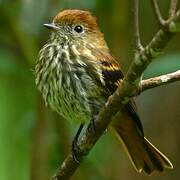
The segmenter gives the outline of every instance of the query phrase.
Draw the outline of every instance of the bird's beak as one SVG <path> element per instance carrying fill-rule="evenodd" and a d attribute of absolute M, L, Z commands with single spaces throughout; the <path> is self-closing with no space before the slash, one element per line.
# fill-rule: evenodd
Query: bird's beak
<path fill-rule="evenodd" d="M 51 30 L 59 30 L 60 28 L 54 24 L 43 24 L 45 27 Z"/>

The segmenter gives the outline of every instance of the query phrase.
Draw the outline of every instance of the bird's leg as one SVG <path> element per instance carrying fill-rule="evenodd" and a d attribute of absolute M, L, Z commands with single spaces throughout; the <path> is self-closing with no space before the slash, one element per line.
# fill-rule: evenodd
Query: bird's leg
<path fill-rule="evenodd" d="M 92 125 L 93 131 L 96 132 L 96 127 L 95 123 L 96 119 L 97 116 L 95 115 L 92 119 L 91 121 Z"/>
<path fill-rule="evenodd" d="M 89 124 L 88 129 L 90 132 L 90 127 L 92 129 L 95 134 L 96 131 L 96 127 L 95 123 L 97 116 L 98 115 L 94 115 Z"/>
<path fill-rule="evenodd" d="M 75 136 L 72 142 L 72 152 L 73 158 L 78 164 L 79 162 L 76 156 L 76 152 L 79 148 L 77 144 L 79 136 L 84 126 L 84 123 L 81 123 Z"/>

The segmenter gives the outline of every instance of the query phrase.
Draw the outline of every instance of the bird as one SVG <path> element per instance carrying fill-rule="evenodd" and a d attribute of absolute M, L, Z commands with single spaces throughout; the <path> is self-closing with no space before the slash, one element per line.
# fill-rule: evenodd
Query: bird
<path fill-rule="evenodd" d="M 92 122 L 102 107 L 106 104 L 108 97 L 112 95 L 121 84 L 124 77 L 120 64 L 112 55 L 104 38 L 104 35 L 101 31 L 97 23 L 96 17 L 94 16 L 88 11 L 76 9 L 68 9 L 60 12 L 54 17 L 52 22 L 44 25 L 46 27 L 50 30 L 51 34 L 47 42 L 42 48 L 39 53 L 38 59 L 36 63 L 34 71 L 35 77 L 35 83 L 41 93 L 46 105 L 66 119 L 80 124 L 80 127 L 75 137 L 76 141 L 84 125 L 84 124 Z M 138 115 L 136 105 L 132 98 L 123 108 L 121 118 L 115 120 L 113 119 L 108 128 L 118 137 L 134 167 L 139 172 L 144 172 L 147 174 L 151 174 L 156 171 L 162 172 L 166 169 L 172 169 L 173 165 L 164 154 L 157 149 L 144 135 L 142 124 Z"/>

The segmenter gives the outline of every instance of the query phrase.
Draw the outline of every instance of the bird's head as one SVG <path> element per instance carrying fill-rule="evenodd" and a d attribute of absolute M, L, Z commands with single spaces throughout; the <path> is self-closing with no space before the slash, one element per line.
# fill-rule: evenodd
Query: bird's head
<path fill-rule="evenodd" d="M 77 10 L 64 10 L 56 15 L 54 18 L 52 23 L 48 24 L 44 24 L 44 26 L 51 30 L 52 30 L 52 39 L 57 41 L 55 42 L 58 43 L 85 43 L 90 44 L 96 46 L 96 47 L 100 46 L 105 47 L 106 45 L 105 40 L 104 42 L 104 37 L 99 28 L 95 17 L 91 15 L 91 13 L 87 11 Z"/>

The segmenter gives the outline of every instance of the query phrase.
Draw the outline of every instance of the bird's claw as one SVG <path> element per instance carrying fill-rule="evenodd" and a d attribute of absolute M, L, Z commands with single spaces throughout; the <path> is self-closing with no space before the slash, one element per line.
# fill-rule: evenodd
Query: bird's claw
<path fill-rule="evenodd" d="M 77 140 L 74 139 L 72 142 L 72 156 L 75 162 L 76 161 L 78 163 L 80 163 L 77 157 L 77 152 L 79 149 L 79 148 L 77 144 Z"/>
<path fill-rule="evenodd" d="M 89 132 L 93 131 L 95 134 L 96 131 L 95 118 L 92 118 L 92 119 L 89 124 L 88 129 Z"/>

